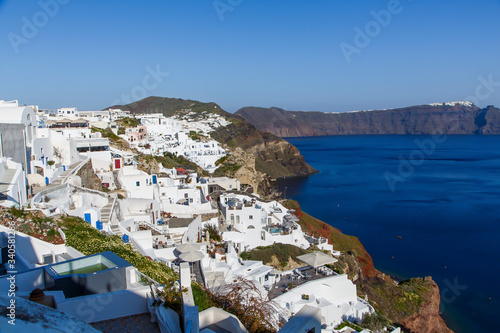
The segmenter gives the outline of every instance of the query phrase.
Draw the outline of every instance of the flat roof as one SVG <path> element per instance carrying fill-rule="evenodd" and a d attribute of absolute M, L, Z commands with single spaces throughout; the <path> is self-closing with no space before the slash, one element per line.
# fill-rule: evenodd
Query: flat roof
<path fill-rule="evenodd" d="M 186 227 L 194 220 L 190 218 L 171 218 L 168 222 L 169 227 L 172 228 L 177 228 Z"/>

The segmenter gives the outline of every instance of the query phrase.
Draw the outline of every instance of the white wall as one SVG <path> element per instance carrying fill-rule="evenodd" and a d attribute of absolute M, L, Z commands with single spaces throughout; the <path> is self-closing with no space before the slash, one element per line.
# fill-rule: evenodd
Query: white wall
<path fill-rule="evenodd" d="M 66 253 L 66 246 L 63 244 L 59 245 L 55 245 L 27 235 L 21 232 L 17 231 L 15 237 L 16 241 L 16 256 L 20 256 L 30 264 L 31 268 L 35 268 L 39 263 L 43 263 L 43 255 L 51 254 L 54 255 L 59 254 Z M 9 229 L 5 227 L 0 225 L 0 238 L 2 238 L 2 242 L 5 242 L 5 240 L 8 236 Z"/>
<path fill-rule="evenodd" d="M 184 235 L 182 239 L 182 243 L 184 244 L 190 242 L 197 242 L 198 240 L 198 236 L 202 237 L 201 236 L 201 216 L 198 216 L 189 224 L 187 232 Z"/>

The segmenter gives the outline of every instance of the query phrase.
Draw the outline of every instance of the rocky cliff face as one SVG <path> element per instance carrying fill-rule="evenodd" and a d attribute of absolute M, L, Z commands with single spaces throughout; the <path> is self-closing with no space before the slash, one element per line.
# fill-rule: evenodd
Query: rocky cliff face
<path fill-rule="evenodd" d="M 340 113 L 308 112 L 287 111 L 277 108 L 264 108 L 248 107 L 240 109 L 236 114 L 241 115 L 260 130 L 269 132 L 281 137 L 294 137 L 340 135 L 411 134 L 500 134 L 500 109 L 490 106 L 482 110 L 473 104 L 461 103 L 455 104 L 423 105 L 390 110 L 364 111 Z"/>
<path fill-rule="evenodd" d="M 361 243 L 356 237 L 344 234 L 339 230 L 313 217 L 302 211 L 298 202 L 290 200 L 283 202 L 287 208 L 294 209 L 303 230 L 307 233 L 326 237 L 335 249 L 343 252 L 334 267 L 345 274 L 358 286 L 358 296 L 367 298 L 377 311 L 391 322 L 406 329 L 406 331 L 417 333 L 448 333 L 452 331 L 447 328 L 439 313 L 440 295 L 438 285 L 429 277 L 411 279 L 397 284 L 389 277 L 374 268 L 372 259 Z"/>
<path fill-rule="evenodd" d="M 277 136 L 264 132 L 258 130 L 252 125 L 246 121 L 238 119 L 231 124 L 218 130 L 211 135 L 214 139 L 224 144 L 230 149 L 241 148 L 246 152 L 252 154 L 255 158 L 255 169 L 268 175 L 274 178 L 297 176 L 307 176 L 317 171 L 309 166 L 297 148 Z"/>
<path fill-rule="evenodd" d="M 93 170 L 91 161 L 89 161 L 84 165 L 83 165 L 77 173 L 77 176 L 81 177 L 82 187 L 94 190 L 102 190 L 102 183 L 101 181 L 94 172 Z"/>
<path fill-rule="evenodd" d="M 430 277 L 426 277 L 425 279 L 429 286 L 429 295 L 425 298 L 421 307 L 413 316 L 405 318 L 400 323 L 411 332 L 426 333 L 452 333 L 453 331 L 448 328 L 439 314 L 440 294 L 438 286 Z"/>

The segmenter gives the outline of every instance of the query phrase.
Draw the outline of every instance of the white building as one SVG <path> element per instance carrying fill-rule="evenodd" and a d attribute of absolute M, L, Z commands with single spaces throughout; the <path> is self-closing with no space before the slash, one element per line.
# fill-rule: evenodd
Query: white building
<path fill-rule="evenodd" d="M 278 304 L 285 310 L 289 317 L 301 310 L 303 306 L 308 305 L 320 309 L 322 318 L 322 323 L 332 328 L 340 324 L 345 320 L 356 321 L 361 321 L 364 315 L 374 312 L 373 308 L 365 301 L 357 297 L 356 286 L 348 279 L 347 275 L 342 274 L 311 281 L 304 283 L 273 299 Z"/>
<path fill-rule="evenodd" d="M 0 206 L 8 207 L 15 206 L 23 206 L 27 200 L 25 172 L 23 170 L 22 165 L 4 157 L 0 161 Z"/>
<path fill-rule="evenodd" d="M 75 107 L 71 107 L 67 108 L 63 108 L 57 109 L 57 114 L 58 116 L 69 117 L 79 117 L 79 113 L 77 108 Z"/>
<path fill-rule="evenodd" d="M 159 199 L 159 191 L 158 180 L 157 175 L 150 175 L 143 171 L 137 169 L 133 166 L 125 166 L 120 168 L 118 174 L 118 180 L 121 185 L 123 190 L 127 191 L 127 196 L 130 198 Z"/>
<path fill-rule="evenodd" d="M 32 172 L 31 167 L 31 152 L 33 141 L 36 135 L 37 120 L 36 119 L 36 112 L 38 108 L 35 106 L 19 106 L 18 101 L 7 101 L 0 100 L 0 157 L 11 157 L 14 161 L 22 164 L 24 169 L 27 174 Z"/>
<path fill-rule="evenodd" d="M 156 225 L 161 218 L 161 212 L 159 204 L 156 200 L 148 199 L 129 198 L 127 199 L 119 200 L 119 204 L 120 210 L 123 220 L 134 220 L 134 223 L 138 225 L 144 224 L 145 225 Z"/>
<path fill-rule="evenodd" d="M 230 193 L 221 195 L 219 205 L 222 215 L 221 217 L 224 223 L 230 230 L 223 232 L 222 236 L 224 240 L 231 240 L 237 244 L 238 248 L 242 251 L 252 249 L 259 246 L 267 246 L 276 243 L 290 244 L 304 249 L 309 247 L 310 244 L 305 237 L 300 226 L 296 222 L 297 218 L 281 204 L 276 201 L 262 201 L 257 198 L 244 195 Z"/>
<path fill-rule="evenodd" d="M 279 280 L 279 275 L 274 274 L 274 269 L 270 266 L 264 265 L 262 261 L 244 261 L 240 259 L 234 247 L 232 242 L 228 242 L 228 250 L 223 261 L 221 256 L 214 258 L 205 257 L 201 262 L 203 270 L 206 276 L 206 288 L 216 288 L 228 284 L 232 284 L 235 280 L 242 279 L 252 281 L 261 291 L 267 298 L 267 290 L 261 287 L 265 286 L 270 287 Z"/>
<path fill-rule="evenodd" d="M 216 161 L 227 154 L 227 153 L 216 140 L 192 140 L 189 135 L 190 130 L 198 132 L 197 128 L 193 128 L 194 124 L 201 126 L 207 131 L 202 131 L 206 137 L 215 128 L 199 122 L 189 123 L 193 126 L 187 126 L 187 122 L 181 122 L 175 119 L 165 117 L 160 114 L 148 114 L 146 115 L 136 115 L 141 121 L 141 125 L 134 129 L 127 129 L 126 134 L 121 136 L 129 142 L 133 147 L 137 147 L 141 152 L 149 154 L 162 154 L 168 152 L 184 156 L 189 160 L 197 164 L 207 171 L 212 172 L 218 167 L 215 164 Z M 214 119 L 210 123 L 218 123 Z"/>
<path fill-rule="evenodd" d="M 239 191 L 240 189 L 240 184 L 239 180 L 235 178 L 221 177 L 210 177 L 206 179 L 206 186 L 207 188 L 206 193 L 212 193 L 212 192 L 221 190 L 224 191 L 229 191 L 234 190 Z"/>

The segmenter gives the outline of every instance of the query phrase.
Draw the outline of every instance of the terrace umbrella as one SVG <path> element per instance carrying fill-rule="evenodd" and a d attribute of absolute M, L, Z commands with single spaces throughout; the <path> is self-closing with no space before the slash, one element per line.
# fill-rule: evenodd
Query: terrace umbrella
<path fill-rule="evenodd" d="M 299 256 L 296 258 L 302 261 L 315 268 L 326 265 L 327 264 L 332 264 L 338 261 L 338 260 L 329 255 L 326 254 L 322 252 L 317 251 L 317 252 L 310 253 Z"/>
<path fill-rule="evenodd" d="M 187 252 L 183 253 L 178 257 L 182 260 L 186 262 L 195 262 L 200 260 L 204 258 L 204 254 L 202 252 L 196 251 L 189 251 L 191 252 Z"/>
<path fill-rule="evenodd" d="M 181 253 L 189 252 L 198 251 L 201 249 L 201 246 L 195 243 L 186 243 L 188 244 L 183 244 L 177 247 L 176 248 L 177 251 Z"/>

